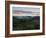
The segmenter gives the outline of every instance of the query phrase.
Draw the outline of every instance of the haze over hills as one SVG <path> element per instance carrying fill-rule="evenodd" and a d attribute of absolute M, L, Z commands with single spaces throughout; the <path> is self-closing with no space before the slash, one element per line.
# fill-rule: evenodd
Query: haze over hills
<path fill-rule="evenodd" d="M 17 16 L 14 18 L 19 19 L 29 19 L 33 18 L 34 19 L 39 19 L 39 16 Z"/>

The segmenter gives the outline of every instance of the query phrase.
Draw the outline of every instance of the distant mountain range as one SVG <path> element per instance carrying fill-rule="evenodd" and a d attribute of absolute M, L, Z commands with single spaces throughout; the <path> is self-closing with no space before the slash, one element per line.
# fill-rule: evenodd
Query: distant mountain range
<path fill-rule="evenodd" d="M 40 19 L 40 16 L 32 16 L 34 17 L 30 16 L 15 16 L 17 17 L 14 16 L 15 19 L 24 19 L 28 20 L 31 19 L 29 20 L 33 19 L 37 20 Z"/>

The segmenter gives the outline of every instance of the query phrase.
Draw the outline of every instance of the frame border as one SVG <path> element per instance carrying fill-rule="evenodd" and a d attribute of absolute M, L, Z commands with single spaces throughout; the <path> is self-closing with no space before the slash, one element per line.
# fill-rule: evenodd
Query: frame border
<path fill-rule="evenodd" d="M 31 2 L 26 2 L 14 1 L 5 1 L 5 37 L 13 37 L 24 36 L 28 36 L 41 35 L 45 35 L 45 3 L 41 3 Z M 31 33 L 19 34 L 10 34 L 10 4 L 15 4 L 28 5 L 36 5 L 43 6 L 43 11 L 42 9 L 43 13 L 43 19 L 42 17 L 43 21 L 43 32 L 41 33 Z"/>

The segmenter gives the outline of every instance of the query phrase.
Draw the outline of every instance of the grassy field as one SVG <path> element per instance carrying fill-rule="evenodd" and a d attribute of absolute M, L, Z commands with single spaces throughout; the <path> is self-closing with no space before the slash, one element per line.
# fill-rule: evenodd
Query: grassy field
<path fill-rule="evenodd" d="M 13 30 L 31 30 L 40 29 L 40 16 L 30 17 L 32 16 L 13 16 Z"/>

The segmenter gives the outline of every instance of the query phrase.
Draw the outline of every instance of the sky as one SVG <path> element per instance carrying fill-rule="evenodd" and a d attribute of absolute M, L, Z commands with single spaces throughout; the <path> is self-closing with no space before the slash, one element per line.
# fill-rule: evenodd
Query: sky
<path fill-rule="evenodd" d="M 39 13 L 40 12 L 40 8 L 36 8 L 24 7 L 15 7 L 11 8 L 15 11 L 15 10 L 24 11 L 36 12 Z"/>

